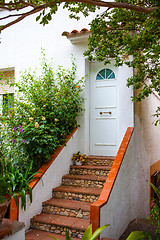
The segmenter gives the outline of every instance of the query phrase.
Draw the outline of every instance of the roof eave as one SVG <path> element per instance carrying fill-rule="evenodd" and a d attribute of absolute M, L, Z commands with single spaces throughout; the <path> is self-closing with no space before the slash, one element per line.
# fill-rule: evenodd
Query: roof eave
<path fill-rule="evenodd" d="M 80 34 L 75 34 L 75 37 L 73 34 L 66 36 L 68 37 L 66 38 L 70 40 L 72 44 L 81 43 L 87 43 L 88 41 L 88 40 L 90 33 L 86 32 L 88 33 Z"/>

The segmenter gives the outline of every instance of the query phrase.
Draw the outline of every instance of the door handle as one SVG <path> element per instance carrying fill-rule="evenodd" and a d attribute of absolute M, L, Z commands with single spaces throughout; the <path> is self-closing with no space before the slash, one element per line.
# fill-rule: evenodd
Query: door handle
<path fill-rule="evenodd" d="M 100 112 L 101 115 L 104 113 L 104 114 L 108 114 L 106 113 L 111 114 L 112 112 L 110 110 L 109 112 Z"/>

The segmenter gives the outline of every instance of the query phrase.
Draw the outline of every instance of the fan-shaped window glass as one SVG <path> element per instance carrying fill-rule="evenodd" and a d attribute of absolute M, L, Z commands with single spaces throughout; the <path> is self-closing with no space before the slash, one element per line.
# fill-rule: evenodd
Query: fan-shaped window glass
<path fill-rule="evenodd" d="M 113 71 L 110 69 L 106 69 L 108 68 L 104 69 L 102 69 L 98 74 L 97 73 L 96 80 L 111 79 L 115 79 L 115 75 Z"/>

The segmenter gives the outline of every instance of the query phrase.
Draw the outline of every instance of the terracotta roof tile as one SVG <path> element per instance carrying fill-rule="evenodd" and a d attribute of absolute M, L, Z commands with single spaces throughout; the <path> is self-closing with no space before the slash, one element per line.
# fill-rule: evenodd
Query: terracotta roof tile
<path fill-rule="evenodd" d="M 71 36 L 76 36 L 84 34 L 88 33 L 86 34 L 90 33 L 90 30 L 86 29 L 87 28 L 83 28 L 79 31 L 75 29 L 70 32 L 64 31 L 62 34 L 62 36 L 70 37 Z"/>
<path fill-rule="evenodd" d="M 75 34 L 80 32 L 77 30 L 72 30 L 71 33 L 68 34 Z"/>

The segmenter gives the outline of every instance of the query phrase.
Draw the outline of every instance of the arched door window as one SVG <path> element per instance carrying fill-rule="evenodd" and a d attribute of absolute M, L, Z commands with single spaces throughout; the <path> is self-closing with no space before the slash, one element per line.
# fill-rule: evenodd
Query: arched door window
<path fill-rule="evenodd" d="M 99 71 L 96 77 L 96 80 L 102 80 L 111 79 L 115 79 L 115 74 L 111 69 L 105 68 L 106 69 L 101 69 L 103 70 Z"/>

